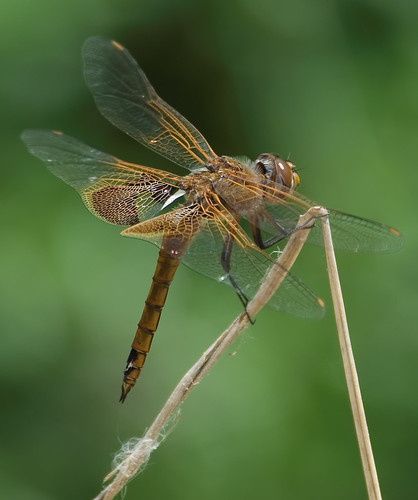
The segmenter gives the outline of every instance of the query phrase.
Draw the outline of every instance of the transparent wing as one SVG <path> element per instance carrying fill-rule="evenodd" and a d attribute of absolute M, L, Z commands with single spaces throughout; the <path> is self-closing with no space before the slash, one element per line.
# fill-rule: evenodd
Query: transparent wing
<path fill-rule="evenodd" d="M 116 42 L 100 37 L 91 37 L 85 43 L 83 49 L 85 79 L 92 93 L 99 110 L 110 122 L 139 142 L 185 168 L 192 170 L 205 165 L 216 156 L 204 138 L 191 123 L 159 97 L 149 82 L 144 73 L 127 50 Z"/>
<path fill-rule="evenodd" d="M 353 252 L 367 252 L 374 253 L 393 252 L 399 250 L 403 243 L 403 237 L 396 229 L 378 222 L 333 210 L 328 209 L 333 241 L 335 249 Z M 271 223 L 273 218 L 278 224 L 291 232 L 298 225 L 298 217 L 303 214 L 312 206 L 317 206 L 318 204 L 300 194 L 275 183 L 259 184 L 253 181 L 248 185 L 247 196 L 255 200 L 264 199 L 263 207 L 270 217 L 266 217 L 259 208 L 259 204 L 253 203 L 258 209 L 257 222 L 261 229 L 269 236 L 280 235 L 278 227 Z M 311 221 L 315 225 L 311 230 L 307 241 L 312 244 L 322 245 L 321 221 Z M 244 179 L 240 178 L 238 173 L 230 177 L 233 183 L 243 183 Z M 243 213 L 244 217 L 254 213 L 250 208 L 247 213 Z M 238 205 L 234 202 L 232 206 Z"/>
<path fill-rule="evenodd" d="M 403 243 L 403 239 L 401 235 L 397 230 L 393 228 L 378 222 L 333 210 L 328 209 L 334 247 L 338 250 L 353 252 L 376 253 L 394 252 L 400 249 Z M 297 226 L 297 219 L 294 217 L 306 212 L 306 205 L 307 199 L 298 194 L 294 194 L 294 199 L 289 202 L 284 204 L 274 205 L 269 204 L 267 208 L 270 214 L 283 225 L 289 228 Z M 323 245 L 321 227 L 320 221 L 313 221 L 314 225 L 308 237 L 307 242 L 316 245 Z M 318 205 L 310 200 L 310 206 Z M 270 225 L 270 232 L 272 232 L 272 226 Z"/>
<path fill-rule="evenodd" d="M 160 247 L 163 235 L 168 246 L 167 238 L 182 238 L 191 242 L 182 258 L 182 262 L 189 267 L 208 277 L 229 285 L 231 284 L 221 264 L 221 257 L 225 240 L 233 230 L 234 244 L 232 248 L 230 273 L 242 292 L 249 300 L 255 295 L 267 272 L 275 262 L 270 256 L 256 247 L 242 230 L 234 223 L 233 218 L 227 210 L 213 212 L 206 210 L 198 204 L 179 208 L 173 211 L 127 229 L 122 234 L 128 236 L 145 239 Z M 302 282 L 289 273 L 278 290 L 269 302 L 270 306 L 295 316 L 307 319 L 318 319 L 322 317 L 325 311 L 323 304 Z"/>
<path fill-rule="evenodd" d="M 41 130 L 29 130 L 22 133 L 22 138 L 31 153 L 43 161 L 51 172 L 78 191 L 82 197 L 88 209 L 96 216 L 110 223 L 121 225 L 131 225 L 157 214 L 178 189 L 178 183 L 181 178 L 166 172 L 125 162 L 115 157 L 99 151 L 75 139 L 60 132 Z"/>
<path fill-rule="evenodd" d="M 221 255 L 225 236 L 225 229 L 214 219 L 204 218 L 200 230 L 194 238 L 183 259 L 183 263 L 204 275 L 230 285 L 221 264 Z M 245 233 L 235 234 L 236 241 L 232 249 L 230 273 L 242 291 L 248 299 L 252 298 L 258 290 L 268 270 L 273 265 L 277 265 L 272 257 L 260 250 L 248 240 Z M 297 278 L 289 273 L 269 302 L 270 307 L 289 313 L 294 316 L 309 319 L 320 319 L 326 310 L 312 291 L 308 288 Z"/>

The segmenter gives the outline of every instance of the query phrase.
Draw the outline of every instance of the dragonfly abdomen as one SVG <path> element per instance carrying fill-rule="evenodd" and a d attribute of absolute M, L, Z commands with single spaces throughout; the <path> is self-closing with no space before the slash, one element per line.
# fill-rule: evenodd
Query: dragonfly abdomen
<path fill-rule="evenodd" d="M 152 282 L 140 321 L 132 344 L 130 353 L 128 357 L 123 380 L 120 401 L 123 402 L 139 377 L 147 355 L 150 349 L 154 334 L 157 329 L 163 307 L 165 303 L 169 288 L 180 261 L 180 256 L 171 256 L 163 247 L 160 251 L 155 271 Z"/>

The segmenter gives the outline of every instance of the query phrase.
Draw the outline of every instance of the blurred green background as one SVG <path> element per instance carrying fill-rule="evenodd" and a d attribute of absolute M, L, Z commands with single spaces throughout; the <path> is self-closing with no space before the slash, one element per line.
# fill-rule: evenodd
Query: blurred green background
<path fill-rule="evenodd" d="M 235 0 L 230 1 L 152 0 L 74 0 L 70 2 L 4 0 L 0 17 L 1 57 L 1 209 L 0 282 L 1 484 L 2 498 L 31 500 L 94 498 L 121 442 L 144 432 L 181 375 L 242 309 L 233 291 L 182 267 L 177 273 L 144 374 L 124 406 L 117 403 L 124 364 L 157 259 L 156 247 L 119 236 L 119 228 L 102 223 L 89 214 L 74 191 L 49 173 L 39 161 L 28 154 L 18 137 L 24 128 L 57 128 L 95 147 L 133 162 L 169 169 L 175 167 L 119 132 L 100 116 L 82 79 L 81 45 L 89 35 L 103 35 L 117 40 L 131 50 L 162 97 L 198 127 L 218 154 L 255 156 L 267 150 L 291 156 L 302 176 L 301 192 L 325 205 L 393 225 L 403 232 L 407 243 L 399 253 L 388 255 L 338 255 L 352 339 L 384 498 L 416 499 L 418 447 L 417 357 L 418 353 L 417 261 L 418 3 L 385 1 Z M 320 322 L 303 322 L 265 308 L 252 326 L 223 359 L 185 403 L 176 429 L 153 455 L 147 469 L 129 485 L 125 498 L 178 499 L 363 499 L 366 495 L 329 298 L 323 250 L 305 247 L 294 271 L 328 302 L 328 315 Z"/>

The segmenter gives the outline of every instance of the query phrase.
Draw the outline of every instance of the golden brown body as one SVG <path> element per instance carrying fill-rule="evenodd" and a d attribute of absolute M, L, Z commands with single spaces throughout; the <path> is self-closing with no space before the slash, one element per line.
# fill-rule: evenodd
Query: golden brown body
<path fill-rule="evenodd" d="M 131 348 L 124 374 L 122 385 L 122 390 L 120 401 L 124 401 L 128 393 L 135 384 L 140 374 L 148 353 L 150 349 L 154 334 L 157 329 L 163 307 L 164 307 L 169 288 L 180 261 L 180 257 L 171 255 L 163 249 L 160 249 L 156 267 L 151 286 L 146 300 L 145 305 Z"/>

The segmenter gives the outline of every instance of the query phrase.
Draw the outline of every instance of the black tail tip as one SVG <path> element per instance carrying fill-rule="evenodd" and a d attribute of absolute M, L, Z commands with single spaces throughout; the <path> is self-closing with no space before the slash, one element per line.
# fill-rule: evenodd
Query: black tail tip
<path fill-rule="evenodd" d="M 123 403 L 125 400 L 133 385 L 125 382 L 122 383 L 121 391 L 121 395 L 119 401 L 121 403 Z"/>

